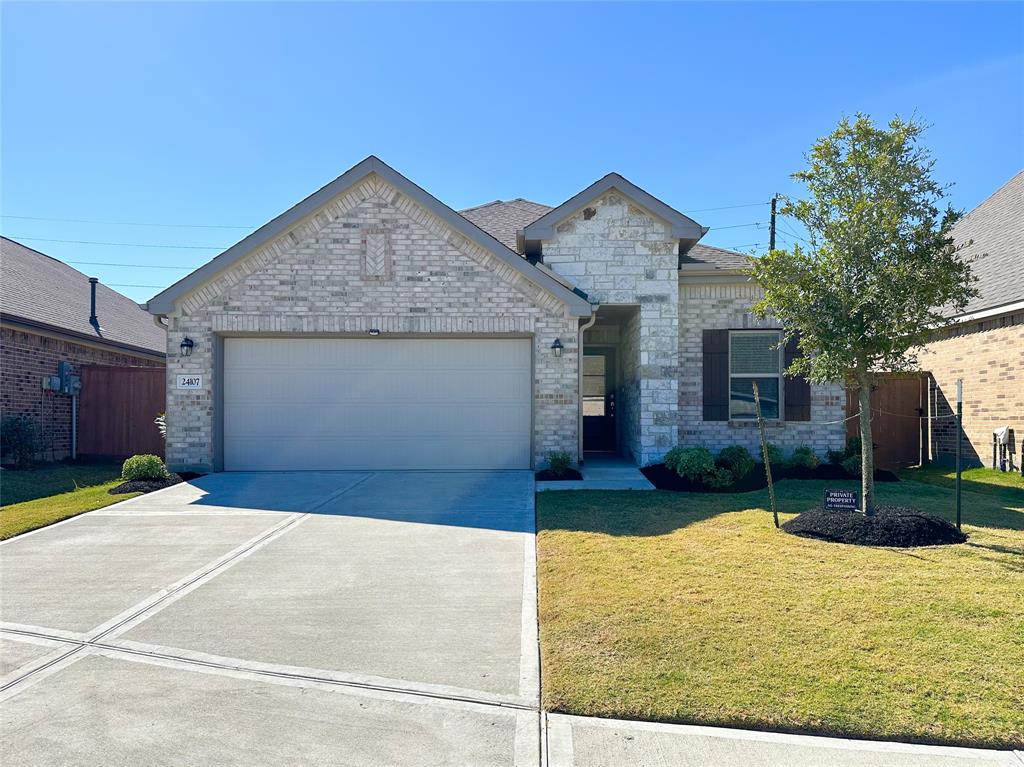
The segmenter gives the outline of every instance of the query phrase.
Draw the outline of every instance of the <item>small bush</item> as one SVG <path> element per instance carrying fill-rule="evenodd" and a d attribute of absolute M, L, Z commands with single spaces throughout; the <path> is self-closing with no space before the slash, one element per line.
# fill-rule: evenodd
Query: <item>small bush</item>
<path fill-rule="evenodd" d="M 846 445 L 842 450 L 834 451 L 828 451 L 827 455 L 829 462 L 838 465 L 842 465 L 845 460 L 851 457 L 860 455 L 862 443 L 860 437 L 855 436 L 847 437 Z"/>
<path fill-rule="evenodd" d="M 854 455 L 847 458 L 841 462 L 842 468 L 849 474 L 853 476 L 861 476 L 861 455 Z"/>
<path fill-rule="evenodd" d="M 664 457 L 663 462 L 666 468 L 678 473 L 677 470 L 678 465 L 684 451 L 684 448 L 680 447 L 673 447 Z"/>
<path fill-rule="evenodd" d="M 42 449 L 42 439 L 39 424 L 35 419 L 25 415 L 4 416 L 0 424 L 0 452 L 7 457 L 19 468 L 28 468 L 36 456 Z"/>
<path fill-rule="evenodd" d="M 549 469 L 552 474 L 556 476 L 564 476 L 571 467 L 572 460 L 570 454 L 565 451 L 553 451 L 548 454 L 548 459 Z"/>
<path fill-rule="evenodd" d="M 753 457 L 745 447 L 737 445 L 725 448 L 720 452 L 716 461 L 716 465 L 719 465 L 729 470 L 735 479 L 741 479 L 750 473 L 754 468 L 756 463 Z"/>
<path fill-rule="evenodd" d="M 782 466 L 785 462 L 785 458 L 781 449 L 773 443 L 767 443 L 767 452 L 769 464 L 773 466 Z"/>
<path fill-rule="evenodd" d="M 703 474 L 701 478 L 705 486 L 712 489 L 724 489 L 730 486 L 735 482 L 736 478 L 732 471 L 727 468 L 720 466 L 715 466 L 709 471 Z"/>
<path fill-rule="evenodd" d="M 670 467 L 680 476 L 695 481 L 701 480 L 704 476 L 714 470 L 715 464 L 712 455 L 706 448 L 699 447 L 680 449 L 674 460 L 674 465 Z"/>
<path fill-rule="evenodd" d="M 122 477 L 125 481 L 142 480 L 157 480 L 166 478 L 168 473 L 164 464 L 160 457 L 155 455 L 136 455 L 129 458 L 124 462 L 122 470 Z"/>
<path fill-rule="evenodd" d="M 809 446 L 803 445 L 795 449 L 789 459 L 788 465 L 792 468 L 814 469 L 820 464 L 820 460 L 814 452 Z"/>

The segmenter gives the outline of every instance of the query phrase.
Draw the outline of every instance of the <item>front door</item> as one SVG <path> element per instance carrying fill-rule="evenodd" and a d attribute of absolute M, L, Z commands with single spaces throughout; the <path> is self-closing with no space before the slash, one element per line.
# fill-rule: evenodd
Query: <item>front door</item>
<path fill-rule="evenodd" d="M 582 381 L 583 433 L 583 446 L 585 451 L 616 451 L 615 352 L 613 348 L 591 348 L 584 348 Z"/>

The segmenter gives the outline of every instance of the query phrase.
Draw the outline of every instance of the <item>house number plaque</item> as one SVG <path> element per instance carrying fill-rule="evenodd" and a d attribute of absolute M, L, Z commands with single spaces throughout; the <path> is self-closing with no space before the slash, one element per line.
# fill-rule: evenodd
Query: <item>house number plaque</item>
<path fill-rule="evenodd" d="M 203 386 L 203 379 L 201 375 L 184 375 L 178 374 L 177 379 L 176 389 L 201 389 Z"/>

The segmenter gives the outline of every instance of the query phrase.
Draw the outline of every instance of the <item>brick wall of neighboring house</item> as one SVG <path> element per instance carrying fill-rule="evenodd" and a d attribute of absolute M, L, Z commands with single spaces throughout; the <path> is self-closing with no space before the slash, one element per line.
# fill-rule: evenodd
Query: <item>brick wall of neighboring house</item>
<path fill-rule="evenodd" d="M 685 446 L 704 446 L 713 451 L 736 444 L 742 445 L 756 454 L 761 450 L 755 421 L 703 421 L 703 331 L 709 329 L 775 328 L 777 324 L 770 321 L 758 321 L 749 309 L 763 294 L 758 286 L 748 282 L 729 284 L 697 284 L 681 279 L 679 306 L 679 356 L 681 371 L 679 398 L 679 444 Z M 822 459 L 828 450 L 841 448 L 845 441 L 845 389 L 840 385 L 811 385 L 811 421 L 773 421 L 768 428 L 768 440 L 787 451 L 801 445 L 809 445 Z"/>
<path fill-rule="evenodd" d="M 169 381 L 177 374 L 202 374 L 204 388 L 197 390 L 168 389 L 167 460 L 172 469 L 208 471 L 216 467 L 214 393 L 214 350 L 217 333 L 323 333 L 363 335 L 373 327 L 388 333 L 443 335 L 494 334 L 534 336 L 534 460 L 542 466 L 549 451 L 564 450 L 577 456 L 577 358 L 578 320 L 567 316 L 564 305 L 489 252 L 470 241 L 377 176 L 373 174 L 327 204 L 324 208 L 181 300 L 177 313 L 169 318 L 168 349 Z M 180 358 L 178 348 L 185 334 L 196 342 L 193 355 Z M 556 358 L 550 347 L 555 338 L 561 338 L 565 355 Z"/>
<path fill-rule="evenodd" d="M 103 365 L 163 367 L 163 362 L 150 358 L 79 343 L 56 337 L 7 326 L 0 328 L 0 358 L 3 362 L 0 372 L 0 411 L 4 415 L 28 415 L 38 420 L 46 447 L 42 459 L 59 460 L 69 456 L 71 447 L 71 397 L 42 389 L 40 380 L 45 376 L 56 375 L 58 362 L 72 362 L 74 374 L 79 374 L 81 365 Z"/>
<path fill-rule="evenodd" d="M 930 426 L 928 452 L 930 459 L 942 464 L 954 462 L 957 431 L 955 421 L 950 415 L 956 411 L 956 379 L 963 379 L 964 419 L 963 453 L 965 462 L 990 466 L 992 455 L 992 430 L 1008 425 L 1015 430 L 1017 445 L 1015 464 L 1021 465 L 1020 441 L 1024 434 L 1024 312 L 953 327 L 942 332 L 944 337 L 925 346 L 918 357 L 921 369 L 930 372 L 929 405 Z"/>
<path fill-rule="evenodd" d="M 629 201 L 613 188 L 557 224 L 552 238 L 542 243 L 544 263 L 605 305 L 638 305 L 638 316 L 623 329 L 621 354 L 625 350 L 635 362 L 624 370 L 627 380 L 626 412 L 620 411 L 620 421 L 630 415 L 629 408 L 633 403 L 639 412 L 626 423 L 623 448 L 641 465 L 658 460 L 676 444 L 678 416 L 679 334 L 677 269 L 678 263 L 678 239 L 673 237 L 669 225 Z"/>

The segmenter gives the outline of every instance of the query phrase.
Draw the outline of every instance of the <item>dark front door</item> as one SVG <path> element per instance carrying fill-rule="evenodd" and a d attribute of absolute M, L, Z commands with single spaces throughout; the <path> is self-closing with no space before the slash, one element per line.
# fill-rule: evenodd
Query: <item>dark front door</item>
<path fill-rule="evenodd" d="M 612 451 L 616 449 L 615 355 L 613 348 L 590 348 L 584 350 L 582 383 L 583 409 L 583 445 L 585 451 Z"/>

